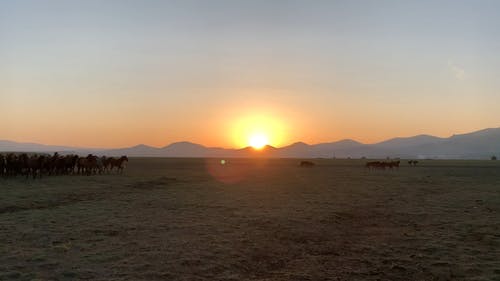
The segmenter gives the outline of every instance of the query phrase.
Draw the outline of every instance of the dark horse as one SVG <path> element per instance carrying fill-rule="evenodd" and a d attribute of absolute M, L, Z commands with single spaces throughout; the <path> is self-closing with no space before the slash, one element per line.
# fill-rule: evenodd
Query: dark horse
<path fill-rule="evenodd" d="M 365 165 L 366 168 L 376 168 L 380 169 L 391 168 L 389 169 L 395 168 L 399 168 L 400 161 L 399 160 L 397 161 L 383 162 L 379 161 L 367 162 Z"/>
<path fill-rule="evenodd" d="M 409 160 L 408 163 L 411 167 L 412 165 L 415 166 L 417 165 L 418 161 L 416 160 Z"/>
<path fill-rule="evenodd" d="M 97 167 L 97 156 L 95 156 L 91 154 L 90 154 L 86 157 L 80 157 L 78 160 L 77 165 L 78 173 L 89 175 L 90 175 L 94 172 Z"/>
<path fill-rule="evenodd" d="M 128 157 L 126 156 L 121 156 L 119 159 L 109 158 L 110 168 L 111 172 L 116 166 L 118 172 L 121 173 L 122 173 L 125 167 L 125 163 L 123 162 L 127 162 L 128 164 Z"/>
<path fill-rule="evenodd" d="M 313 162 L 309 161 L 301 161 L 299 165 L 302 167 L 312 167 L 316 165 Z"/>
<path fill-rule="evenodd" d="M 4 154 L 0 154 L 0 176 L 4 176 L 6 172 L 5 171 L 6 165 L 6 161 L 4 156 L 2 155 Z"/>

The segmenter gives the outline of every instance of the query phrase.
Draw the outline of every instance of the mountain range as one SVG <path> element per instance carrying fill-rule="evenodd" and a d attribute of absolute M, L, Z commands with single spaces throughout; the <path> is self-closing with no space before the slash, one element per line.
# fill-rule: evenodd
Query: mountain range
<path fill-rule="evenodd" d="M 0 140 L 0 151 L 7 152 L 11 151 L 36 152 L 44 152 L 51 153 L 56 151 L 62 154 L 74 153 L 84 155 L 91 153 L 98 155 L 140 157 L 253 157 L 286 158 L 376 158 L 397 157 L 401 158 L 436 159 L 489 159 L 492 155 L 500 156 L 500 128 L 490 128 L 469 133 L 454 135 L 445 139 L 428 135 L 419 135 L 411 137 L 399 137 L 372 144 L 365 144 L 349 139 L 326 143 L 312 144 L 312 145 L 301 142 L 278 148 L 269 145 L 259 150 L 248 147 L 241 149 L 229 149 L 214 147 L 206 147 L 202 145 L 189 142 L 178 142 L 162 147 L 154 147 L 142 144 L 131 147 L 112 149 L 102 149 L 44 145 L 35 143 L 23 143 L 4 140 Z"/>

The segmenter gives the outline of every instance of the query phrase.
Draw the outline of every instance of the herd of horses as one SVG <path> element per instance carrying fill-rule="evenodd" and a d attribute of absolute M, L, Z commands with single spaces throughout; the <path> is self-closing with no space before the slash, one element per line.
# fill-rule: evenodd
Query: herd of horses
<path fill-rule="evenodd" d="M 398 161 L 386 161 L 388 162 L 383 161 L 379 161 L 367 162 L 365 165 L 365 167 L 370 169 L 373 168 L 378 169 L 382 169 L 391 168 L 389 169 L 395 168 L 399 168 L 400 163 L 399 159 Z"/>
<path fill-rule="evenodd" d="M 0 154 L 0 177 L 14 177 L 19 175 L 27 177 L 40 178 L 44 175 L 67 175 L 74 174 L 87 175 L 109 173 L 116 170 L 117 173 L 122 173 L 128 160 L 127 156 L 122 156 L 118 158 L 102 156 L 100 157 L 90 154 L 85 157 L 81 157 L 73 154 L 62 156 L 56 152 L 52 156 L 48 155 L 29 155 L 25 153 L 19 154 L 10 153 L 6 155 Z M 375 161 L 366 163 L 365 167 L 369 169 L 388 169 L 399 168 L 400 164 L 399 160 L 395 161 Z M 298 166 L 305 167 L 314 167 L 315 163 L 308 161 L 301 161 Z M 415 167 L 419 161 L 409 159 L 408 164 Z"/>
<path fill-rule="evenodd" d="M 371 169 L 384 169 L 389 168 L 387 169 L 399 168 L 400 164 L 400 160 L 396 160 L 398 161 L 377 161 L 367 162 L 365 165 L 366 168 Z M 301 161 L 299 164 L 300 167 L 312 167 L 316 164 L 310 161 Z M 408 163 L 411 166 L 416 166 L 418 162 L 417 160 L 409 160 Z"/>
<path fill-rule="evenodd" d="M 371 169 L 371 168 L 378 169 L 382 169 L 391 168 L 389 169 L 395 168 L 399 168 L 400 163 L 399 159 L 398 161 L 389 161 L 385 162 L 383 161 L 379 161 L 367 162 L 365 165 L 365 167 Z M 418 161 L 416 160 L 409 160 L 408 163 L 409 166 L 416 166 L 418 163 Z"/>
<path fill-rule="evenodd" d="M 25 153 L 19 154 L 10 153 L 6 155 L 0 154 L 0 177 L 7 177 L 25 176 L 26 177 L 40 178 L 44 175 L 69 175 L 73 174 L 86 175 L 109 173 L 115 171 L 118 173 L 122 173 L 128 160 L 127 156 L 123 156 L 118 158 L 102 156 L 100 157 L 90 154 L 85 157 L 81 157 L 73 154 L 62 156 L 56 152 L 52 155 L 29 155 Z"/>

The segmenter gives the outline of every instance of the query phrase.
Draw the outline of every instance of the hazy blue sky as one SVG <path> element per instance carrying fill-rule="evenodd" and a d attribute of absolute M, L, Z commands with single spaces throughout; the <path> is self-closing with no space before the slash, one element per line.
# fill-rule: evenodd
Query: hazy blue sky
<path fill-rule="evenodd" d="M 161 145 L 180 140 L 230 147 L 244 145 L 238 136 L 240 120 L 255 119 L 240 126 L 260 127 L 270 135 L 272 145 L 281 145 L 301 140 L 312 143 L 349 138 L 372 142 L 395 136 L 405 136 L 426 133 L 442 136 L 500 125 L 500 1 L 172 1 L 4 1 L 0 2 L 0 139 L 89 146 L 122 146 L 140 143 Z M 264 125 L 270 120 L 277 123 L 273 128 Z"/>

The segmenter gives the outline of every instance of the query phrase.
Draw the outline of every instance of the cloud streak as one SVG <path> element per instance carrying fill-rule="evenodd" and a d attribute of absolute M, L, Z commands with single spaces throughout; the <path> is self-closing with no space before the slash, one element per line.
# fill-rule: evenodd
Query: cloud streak
<path fill-rule="evenodd" d="M 449 61 L 448 64 L 450 70 L 455 77 L 455 78 L 459 80 L 463 80 L 465 77 L 465 70 L 461 67 L 457 65 L 451 61 Z"/>

